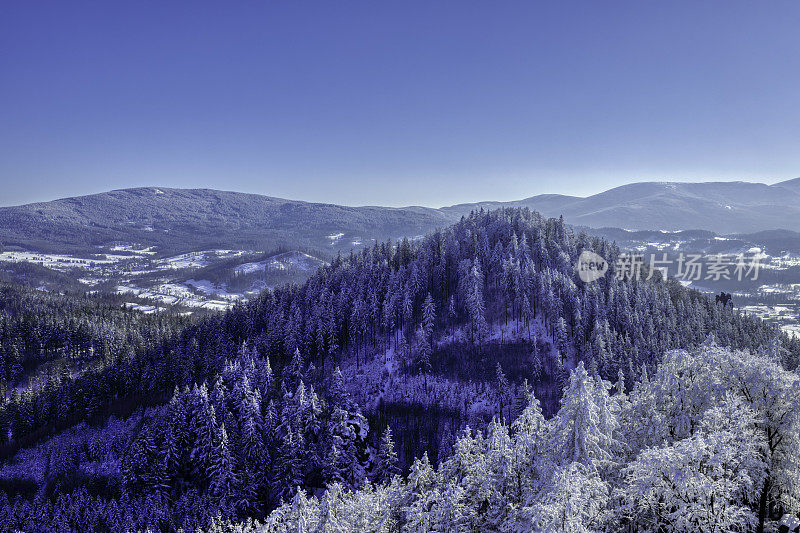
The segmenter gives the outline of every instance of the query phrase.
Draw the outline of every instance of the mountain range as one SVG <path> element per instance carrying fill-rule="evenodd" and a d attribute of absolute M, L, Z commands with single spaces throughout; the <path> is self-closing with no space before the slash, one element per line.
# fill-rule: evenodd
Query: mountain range
<path fill-rule="evenodd" d="M 771 185 L 748 182 L 709 182 L 703 183 L 643 182 L 621 186 L 584 198 L 546 195 L 533 197 L 516 203 L 535 209 L 548 216 L 562 215 L 572 224 L 593 227 L 620 227 L 633 230 L 656 229 L 675 231 L 680 230 L 701 229 L 723 234 L 754 232 L 777 229 L 795 230 L 800 224 L 800 178 Z"/>
<path fill-rule="evenodd" d="M 613 227 L 635 230 L 705 230 L 723 234 L 754 232 L 779 229 L 794 230 L 800 226 L 800 178 L 771 185 L 748 182 L 707 182 L 703 183 L 643 182 L 620 186 L 588 197 L 546 194 L 509 202 L 478 202 L 435 208 L 412 206 L 399 208 L 374 206 L 353 207 L 282 199 L 260 195 L 206 189 L 134 188 L 18 206 L 0 208 L 0 245 L 45 251 L 85 251 L 114 242 L 134 242 L 156 247 L 160 252 L 169 253 L 218 247 L 261 250 L 285 248 L 308 250 L 331 254 L 377 240 L 418 236 L 456 221 L 473 210 L 507 207 L 528 207 L 550 217 L 563 216 L 570 224 L 594 228 Z"/>

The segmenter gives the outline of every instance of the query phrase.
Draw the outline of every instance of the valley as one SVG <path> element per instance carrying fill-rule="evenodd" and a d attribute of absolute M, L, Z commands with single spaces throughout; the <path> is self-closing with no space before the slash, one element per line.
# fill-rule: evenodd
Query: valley
<path fill-rule="evenodd" d="M 387 240 L 416 239 L 456 220 L 472 210 L 519 207 L 542 208 L 544 215 L 558 217 L 562 210 L 575 213 L 575 205 L 613 204 L 625 227 L 641 225 L 643 219 L 620 209 L 646 197 L 663 216 L 675 216 L 684 228 L 689 223 L 708 224 L 708 220 L 684 215 L 696 194 L 704 194 L 736 210 L 742 202 L 792 200 L 798 182 L 792 181 L 771 186 L 754 184 L 633 184 L 583 200 L 549 195 L 513 202 L 481 202 L 437 209 L 368 207 L 358 208 L 298 202 L 220 191 L 155 188 L 133 189 L 14 208 L 0 208 L 0 220 L 7 221 L 0 229 L 0 280 L 45 290 L 96 291 L 125 295 L 129 307 L 145 312 L 207 313 L 223 310 L 256 296 L 260 291 L 288 283 L 303 283 L 318 267 L 330 263 L 334 258 Z M 682 280 L 686 285 L 709 294 L 732 293 L 732 305 L 767 320 L 795 335 L 800 329 L 800 233 L 787 230 L 764 230 L 751 233 L 720 233 L 712 230 L 716 223 L 697 229 L 674 229 L 674 224 L 656 229 L 621 229 L 617 227 L 593 227 L 577 224 L 574 229 L 615 242 L 622 250 L 661 262 L 668 261 L 674 268 L 681 256 L 693 256 L 704 270 L 721 257 L 733 260 L 740 254 L 759 254 L 758 279 L 728 279 L 711 276 Z M 71 229 L 77 223 L 104 230 L 87 241 L 80 241 Z M 684 194 L 685 201 L 678 210 L 675 197 L 668 201 L 657 191 Z M 109 210 L 117 214 L 101 219 L 101 213 Z M 25 228 L 13 226 L 24 218 Z M 753 227 L 764 225 L 751 217 Z"/>
<path fill-rule="evenodd" d="M 156 251 L 154 246 L 140 246 L 129 244 L 116 244 L 106 247 L 97 247 L 96 253 L 75 255 L 21 251 L 5 251 L 0 254 L 0 280 L 26 284 L 37 289 L 58 291 L 68 289 L 91 292 L 111 292 L 129 297 L 128 307 L 147 313 L 163 311 L 186 313 L 224 310 L 265 290 L 287 283 L 301 283 L 327 262 L 314 256 L 298 251 L 268 253 L 245 250 L 212 249 L 164 257 Z M 58 274 L 65 276 L 71 283 L 64 283 Z M 39 269 L 31 271 L 28 267 L 33 264 Z"/>

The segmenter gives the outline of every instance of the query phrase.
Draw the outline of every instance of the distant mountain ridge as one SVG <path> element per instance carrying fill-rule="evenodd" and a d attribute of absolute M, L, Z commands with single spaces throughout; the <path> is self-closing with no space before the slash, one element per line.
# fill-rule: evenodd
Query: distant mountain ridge
<path fill-rule="evenodd" d="M 528 207 L 550 217 L 562 216 L 570 224 L 595 228 L 616 227 L 634 230 L 705 230 L 723 234 L 748 233 L 780 229 L 795 230 L 800 227 L 800 178 L 771 185 L 747 182 L 707 182 L 703 183 L 643 182 L 624 185 L 585 198 L 555 194 L 545 194 L 510 202 L 480 202 L 454 205 L 437 209 L 415 206 L 397 208 L 376 206 L 353 207 L 282 199 L 260 195 L 207 189 L 182 189 L 151 187 L 116 190 L 110 192 L 11 207 L 0 208 L 0 245 L 28 248 L 86 250 L 115 241 L 146 243 L 172 252 L 219 247 L 266 250 L 284 247 L 333 253 L 378 240 L 422 235 L 434 229 L 453 223 L 472 210 L 508 207 Z"/>
<path fill-rule="evenodd" d="M 253 194 L 205 189 L 178 189 L 150 187 L 118 190 L 97 194 L 13 207 L 0 208 L 0 244 L 47 249 L 54 245 L 85 249 L 115 241 L 136 242 L 176 251 L 221 247 L 242 249 L 267 250 L 283 247 L 294 249 L 315 249 L 331 251 L 351 248 L 353 239 L 365 240 L 423 234 L 433 228 L 448 224 L 451 218 L 438 210 L 425 208 L 351 207 L 288 200 Z"/>
<path fill-rule="evenodd" d="M 584 198 L 559 197 L 553 200 L 552 195 L 535 196 L 513 204 L 532 208 L 547 216 L 563 216 L 570 224 L 594 227 L 621 227 L 634 230 L 660 229 L 672 231 L 698 229 L 725 234 L 754 232 L 778 229 L 796 230 L 800 225 L 800 178 L 771 185 L 747 182 L 710 182 L 702 183 L 646 182 L 624 185 Z"/>

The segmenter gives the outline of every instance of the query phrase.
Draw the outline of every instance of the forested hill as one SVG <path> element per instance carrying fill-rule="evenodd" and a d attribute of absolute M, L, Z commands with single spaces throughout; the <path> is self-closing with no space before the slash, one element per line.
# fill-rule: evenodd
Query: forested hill
<path fill-rule="evenodd" d="M 128 189 L 12 207 L 0 207 L 0 244 L 47 252 L 97 252 L 97 246 L 121 242 L 155 247 L 163 255 L 219 248 L 266 251 L 284 248 L 317 250 L 325 253 L 350 248 L 354 239 L 363 240 L 393 238 L 404 235 L 422 235 L 434 228 L 452 223 L 458 216 L 423 207 L 353 207 L 288 200 L 261 195 L 206 189 L 182 189 L 149 187 Z"/>
<path fill-rule="evenodd" d="M 577 368 L 593 379 L 619 381 L 622 393 L 653 370 L 667 350 L 697 347 L 713 335 L 718 344 L 742 351 L 766 350 L 789 368 L 797 367 L 800 345 L 771 327 L 655 275 L 652 280 L 617 279 L 612 270 L 596 283 L 579 282 L 573 265 L 582 250 L 593 250 L 613 264 L 620 251 L 605 241 L 574 233 L 559 219 L 545 219 L 525 209 L 473 213 L 455 225 L 413 242 L 381 243 L 333 261 L 303 285 L 280 288 L 218 317 L 206 318 L 157 343 L 40 390 L 16 396 L 1 409 L 5 447 L 65 420 L 97 419 L 114 412 L 128 417 L 107 419 L 105 425 L 75 426 L 14 457 L 0 472 L 9 501 L 2 516 L 6 526 L 28 531 L 41 529 L 33 517 L 84 529 L 168 529 L 205 527 L 216 514 L 235 520 L 263 516 L 282 502 L 296 500 L 297 487 L 316 492 L 333 483 L 356 489 L 367 479 L 381 484 L 425 451 L 443 461 L 458 446 L 454 438 L 468 423 L 486 428 L 493 417 L 510 422 L 524 411 L 533 390 L 548 417 L 557 411 L 564 387 L 576 387 L 569 375 Z M 115 410 L 121 403 L 146 407 L 129 414 Z"/>

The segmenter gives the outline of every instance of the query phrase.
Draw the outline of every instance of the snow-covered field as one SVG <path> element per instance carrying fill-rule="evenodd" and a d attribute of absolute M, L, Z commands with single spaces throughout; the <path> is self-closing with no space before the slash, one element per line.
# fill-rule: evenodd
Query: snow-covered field
<path fill-rule="evenodd" d="M 800 324 L 788 324 L 790 325 L 785 325 L 781 327 L 781 329 L 790 335 L 796 337 L 800 337 Z"/>
<path fill-rule="evenodd" d="M 283 271 L 291 269 L 296 269 L 300 271 L 311 271 L 315 270 L 325 263 L 317 258 L 301 252 L 287 252 L 272 257 L 264 261 L 245 263 L 240 265 L 235 268 L 235 272 L 241 274 L 249 274 L 269 270 L 274 270 Z"/>
<path fill-rule="evenodd" d="M 633 250 L 640 252 L 644 252 L 648 250 L 669 251 L 679 251 L 683 245 L 685 245 L 687 241 L 682 241 L 672 242 L 666 241 L 668 242 L 648 242 L 644 244 L 637 246 L 633 247 Z"/>
<path fill-rule="evenodd" d="M 198 280 L 190 279 L 185 282 L 186 286 L 192 287 L 203 293 L 203 294 L 216 296 L 223 300 L 234 302 L 243 299 L 242 293 L 232 293 L 227 291 L 227 289 L 218 287 L 209 280 Z"/>
<path fill-rule="evenodd" d="M 160 269 L 174 269 L 197 268 L 208 266 L 212 261 L 220 259 L 227 259 L 241 256 L 252 252 L 240 250 L 203 250 L 179 255 L 155 261 Z"/>
<path fill-rule="evenodd" d="M 105 282 L 113 282 L 118 294 L 128 294 L 153 303 L 145 305 L 140 300 L 129 303 L 130 307 L 145 312 L 153 312 L 167 307 L 180 306 L 195 309 L 223 310 L 258 293 L 269 285 L 268 280 L 256 280 L 247 288 L 235 291 L 220 283 L 196 277 L 187 279 L 192 271 L 224 261 L 240 258 L 243 263 L 232 268 L 231 272 L 246 274 L 263 272 L 267 275 L 272 272 L 281 274 L 280 282 L 295 274 L 311 274 L 325 262 L 299 251 L 286 252 L 258 262 L 244 262 L 250 257 L 257 256 L 259 252 L 247 250 L 221 249 L 203 250 L 158 258 L 156 247 L 130 243 L 116 242 L 109 245 L 95 247 L 94 253 L 79 257 L 67 254 L 53 254 L 22 250 L 5 250 L 0 253 L 0 262 L 35 264 L 58 272 L 76 274 L 75 279 L 89 290 Z"/>
<path fill-rule="evenodd" d="M 109 247 L 98 247 L 98 252 L 84 256 L 77 256 L 65 254 L 50 254 L 24 250 L 0 252 L 0 262 L 24 263 L 25 262 L 39 265 L 60 272 L 71 272 L 77 270 L 83 271 L 87 274 L 102 274 L 104 279 L 112 273 L 130 271 L 141 266 L 150 260 L 149 258 L 156 253 L 152 247 L 144 247 L 136 245 L 129 245 L 117 244 Z M 93 285 L 100 282 L 96 276 L 86 275 L 81 279 L 92 280 L 86 284 Z"/>
<path fill-rule="evenodd" d="M 241 250 L 228 250 L 220 249 L 187 253 L 149 262 L 151 268 L 141 268 L 124 272 L 118 279 L 115 291 L 120 294 L 129 294 L 152 302 L 158 308 L 177 306 L 193 309 L 225 310 L 240 302 L 245 301 L 269 286 L 263 280 L 254 281 L 248 288 L 232 290 L 224 284 L 205 279 L 191 278 L 187 279 L 180 276 L 177 272 L 196 269 L 211 265 L 216 261 L 240 257 L 244 260 L 256 252 Z M 277 272 L 311 274 L 325 262 L 297 250 L 280 254 L 258 262 L 246 262 L 232 268 L 236 274 L 248 274 Z M 104 279 L 87 276 L 81 279 L 88 285 L 95 285 Z M 160 278 L 154 282 L 152 278 L 152 273 L 159 273 Z M 152 312 L 146 305 L 142 310 Z M 137 248 L 131 248 L 141 252 L 148 251 Z M 142 306 L 138 303 L 133 307 L 138 309 Z"/>
<path fill-rule="evenodd" d="M 153 301 L 168 307 L 173 306 L 182 306 L 197 309 L 226 310 L 244 297 L 239 294 L 230 294 L 223 290 L 218 290 L 208 280 L 188 280 L 183 283 L 164 283 L 145 289 L 130 285 L 120 285 L 116 288 L 119 294 L 131 294 L 137 297 Z M 139 304 L 130 304 L 134 309 Z"/>
<path fill-rule="evenodd" d="M 789 284 L 767 284 L 759 287 L 759 292 L 766 294 L 779 294 L 790 295 L 789 299 L 800 299 L 800 283 L 793 283 Z"/>
<path fill-rule="evenodd" d="M 138 304 L 129 302 L 124 304 L 127 308 L 143 312 L 143 313 L 150 314 L 155 312 L 159 309 L 155 306 Z"/>
<path fill-rule="evenodd" d="M 157 253 L 152 246 L 148 247 L 143 247 L 138 245 L 128 244 L 122 244 L 118 245 L 114 245 L 108 248 L 109 251 L 116 252 L 127 252 L 136 255 L 153 255 Z"/>
<path fill-rule="evenodd" d="M 67 255 L 51 254 L 44 254 L 35 252 L 21 251 L 9 251 L 5 252 L 0 252 L 0 261 L 17 262 L 27 262 L 36 264 L 60 271 L 68 271 L 77 268 L 82 268 L 87 269 L 102 265 L 109 265 L 119 261 L 119 256 L 108 256 L 104 254 L 88 258 L 75 257 Z M 124 259 L 130 259 L 126 255 Z"/>
<path fill-rule="evenodd" d="M 786 254 L 779 256 L 771 256 L 765 255 L 762 261 L 763 261 L 762 268 L 778 270 L 786 270 L 790 268 L 800 266 L 800 256 L 793 254 Z"/>
<path fill-rule="evenodd" d="M 342 233 L 334 233 L 336 234 L 331 234 L 326 237 L 329 240 L 331 245 L 333 245 L 339 241 L 346 234 Z"/>

